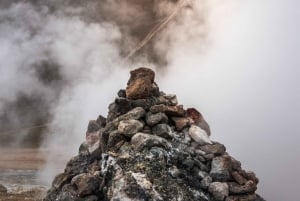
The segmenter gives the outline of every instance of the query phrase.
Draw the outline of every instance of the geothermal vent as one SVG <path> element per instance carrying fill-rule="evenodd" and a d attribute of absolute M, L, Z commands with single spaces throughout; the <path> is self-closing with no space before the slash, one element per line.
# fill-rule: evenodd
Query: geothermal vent
<path fill-rule="evenodd" d="M 79 147 L 79 154 L 71 159 L 67 164 L 64 172 L 55 177 L 44 201 L 127 201 L 131 200 L 138 201 L 146 200 L 157 201 L 261 201 L 265 200 L 255 193 L 258 183 L 258 179 L 253 172 L 244 171 L 241 167 L 241 163 L 228 154 L 224 145 L 210 140 L 210 129 L 200 112 L 193 108 L 185 108 L 177 102 L 176 95 L 170 95 L 160 91 L 154 80 L 156 74 L 149 68 L 140 68 L 130 72 L 131 76 L 127 84 L 126 90 L 120 90 L 116 99 L 109 106 L 109 112 L 107 117 L 100 116 L 95 120 L 90 120 L 86 134 L 86 141 Z"/>

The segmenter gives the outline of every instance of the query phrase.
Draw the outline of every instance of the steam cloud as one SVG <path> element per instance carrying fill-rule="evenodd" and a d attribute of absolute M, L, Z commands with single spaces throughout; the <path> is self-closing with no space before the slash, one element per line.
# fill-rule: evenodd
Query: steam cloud
<path fill-rule="evenodd" d="M 295 57 L 295 52 L 299 52 L 299 47 L 286 38 L 295 30 L 279 20 L 285 19 L 288 12 L 296 19 L 300 16 L 292 9 L 298 7 L 292 3 L 288 6 L 272 2 L 262 4 L 258 1 L 239 3 L 235 0 L 186 0 L 184 5 L 172 20 L 129 60 L 123 60 L 151 30 L 169 16 L 176 7 L 178 0 L 104 0 L 100 1 L 92 0 L 81 1 L 77 0 L 37 0 L 17 1 L 5 0 L 0 2 L 0 120 L 1 128 L 0 141 L 11 146 L 39 146 L 43 149 L 51 149 L 54 154 L 49 156 L 49 164 L 41 175 L 48 183 L 57 172 L 52 163 L 58 153 L 63 153 L 65 160 L 75 154 L 79 145 L 83 141 L 88 119 L 95 119 L 99 113 L 105 115 L 107 106 L 115 96 L 118 89 L 124 87 L 128 77 L 128 70 L 133 67 L 148 66 L 156 69 L 159 85 L 165 92 L 176 93 L 183 105 L 198 107 L 203 113 L 213 129 L 213 138 L 222 142 L 227 146 L 229 152 L 243 162 L 246 167 L 255 171 L 261 180 L 260 194 L 269 200 L 297 200 L 295 184 L 289 181 L 294 179 L 281 173 L 299 170 L 299 163 L 286 170 L 283 166 L 275 162 L 277 149 L 283 144 L 281 137 L 282 133 L 296 133 L 300 131 L 295 122 L 299 117 L 299 98 L 293 91 L 298 84 L 295 63 L 300 63 Z M 281 148 L 281 152 L 278 157 L 286 160 L 280 163 L 292 164 L 292 158 L 297 151 L 294 147 L 299 139 L 294 137 L 290 146 Z M 292 54 L 283 54 L 274 50 L 271 40 L 283 42 L 281 48 Z M 283 185 L 275 184 L 279 177 L 286 177 L 286 193 L 279 193 Z M 278 110 L 289 119 L 283 122 L 273 116 L 278 116 Z M 273 31 L 274 27 L 265 25 L 278 23 L 278 36 Z M 282 70 L 286 60 L 292 60 L 286 71 Z M 34 129 L 23 129 L 33 125 L 43 125 Z M 268 14 L 275 17 L 277 21 L 269 19 Z M 288 10 L 282 13 L 282 6 Z M 280 105 L 289 103 L 291 107 Z M 269 39 L 270 32 L 275 35 Z"/>

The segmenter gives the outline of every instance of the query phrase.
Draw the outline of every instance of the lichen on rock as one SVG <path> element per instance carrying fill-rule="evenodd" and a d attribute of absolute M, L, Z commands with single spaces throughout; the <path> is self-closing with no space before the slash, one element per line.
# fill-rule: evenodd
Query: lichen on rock
<path fill-rule="evenodd" d="M 178 103 L 176 95 L 168 95 L 160 91 L 154 80 L 155 74 L 153 70 L 146 68 L 140 68 L 132 71 L 126 89 L 118 91 L 118 96 L 109 107 L 109 112 L 106 118 L 100 115 L 96 121 L 90 121 L 86 134 L 86 141 L 80 146 L 79 154 L 71 159 L 67 164 L 64 172 L 55 177 L 44 201 L 72 200 L 79 201 L 125 201 L 129 200 L 138 201 L 148 200 L 157 201 L 183 201 L 187 200 L 212 201 L 261 201 L 265 200 L 255 193 L 258 181 L 254 173 L 243 170 L 240 163 L 228 154 L 223 144 L 210 140 L 211 131 L 202 114 L 194 108 L 185 109 Z"/>

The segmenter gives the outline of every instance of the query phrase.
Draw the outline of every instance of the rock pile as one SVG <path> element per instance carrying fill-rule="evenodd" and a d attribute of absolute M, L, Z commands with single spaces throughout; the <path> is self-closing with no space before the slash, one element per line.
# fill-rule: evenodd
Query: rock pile
<path fill-rule="evenodd" d="M 228 154 L 224 145 L 210 140 L 210 128 L 200 112 L 193 108 L 184 109 L 183 105 L 178 105 L 176 96 L 162 93 L 154 81 L 155 74 L 151 69 L 140 68 L 130 72 L 132 73 L 125 90 L 120 90 L 114 102 L 109 105 L 109 112 L 107 118 L 99 116 L 97 120 L 89 122 L 85 142 L 80 146 L 79 154 L 71 159 L 67 164 L 64 172 L 56 176 L 44 201 L 69 201 L 73 200 L 80 201 L 100 201 L 104 200 L 123 201 L 131 200 L 174 201 L 264 201 L 256 192 L 258 180 L 254 173 L 246 171 L 241 168 L 241 163 Z"/>

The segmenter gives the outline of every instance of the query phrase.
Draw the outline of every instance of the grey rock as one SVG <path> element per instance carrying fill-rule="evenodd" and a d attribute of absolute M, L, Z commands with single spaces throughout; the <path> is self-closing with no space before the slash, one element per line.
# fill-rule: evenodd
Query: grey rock
<path fill-rule="evenodd" d="M 170 149 L 171 148 L 171 144 L 165 139 L 158 136 L 142 133 L 136 133 L 131 139 L 131 143 L 134 149 L 138 151 L 140 151 L 144 149 L 145 148 L 150 148 L 155 146 L 162 147 L 166 149 Z"/>
<path fill-rule="evenodd" d="M 231 177 L 230 170 L 231 172 L 231 162 L 229 157 L 225 156 L 220 156 L 213 158 L 213 159 L 211 163 L 211 167 L 210 176 L 216 181 L 226 181 L 230 179 Z"/>
<path fill-rule="evenodd" d="M 88 124 L 87 133 L 89 133 L 97 131 L 100 129 L 100 126 L 96 120 L 90 120 Z"/>
<path fill-rule="evenodd" d="M 223 155 L 225 153 L 226 149 L 224 145 L 216 142 L 217 143 L 211 144 L 207 144 L 199 147 L 199 149 L 200 149 L 206 153 L 209 154 L 219 155 Z"/>
<path fill-rule="evenodd" d="M 142 107 L 137 107 L 129 111 L 125 114 L 118 117 L 117 121 L 119 122 L 119 121 L 132 119 L 137 120 L 144 116 L 146 112 L 145 111 Z M 113 122 L 115 122 L 114 120 Z"/>
<path fill-rule="evenodd" d="M 206 190 L 206 188 L 207 190 L 209 186 L 212 182 L 212 178 L 210 176 L 205 176 L 201 181 L 200 185 L 201 183 L 201 188 Z"/>
<path fill-rule="evenodd" d="M 89 150 L 87 142 L 84 142 L 80 145 L 78 153 L 81 155 L 88 155 L 89 154 Z"/>
<path fill-rule="evenodd" d="M 240 185 L 234 182 L 230 182 L 228 183 L 229 189 L 230 194 L 240 194 L 251 193 L 255 192 L 257 188 L 256 183 L 251 180 L 247 181 L 244 185 Z"/>
<path fill-rule="evenodd" d="M 165 124 L 159 124 L 155 126 L 152 129 L 153 134 L 154 134 L 158 136 L 162 137 L 166 139 L 171 139 L 172 137 L 171 133 L 172 131 L 169 125 Z"/>
<path fill-rule="evenodd" d="M 77 193 L 79 197 L 81 197 L 92 194 L 95 190 L 99 188 L 100 180 L 101 179 L 87 173 L 83 173 L 76 176 L 71 180 L 71 184 L 76 186 L 77 188 Z"/>
<path fill-rule="evenodd" d="M 227 183 L 218 182 L 214 182 L 210 184 L 208 190 L 213 196 L 217 201 L 223 201 L 229 194 L 228 186 Z"/>
<path fill-rule="evenodd" d="M 162 103 L 167 102 L 168 104 L 166 105 L 172 105 L 174 106 L 178 104 L 177 96 L 174 94 L 166 94 L 162 96 L 162 98 L 163 98 L 167 101 L 161 101 Z M 159 97 L 161 98 L 161 96 Z"/>
<path fill-rule="evenodd" d="M 119 122 L 118 128 L 118 132 L 126 136 L 131 137 L 135 134 L 143 129 L 144 125 L 143 123 L 137 120 L 131 119 L 129 120 L 123 120 Z"/>
<path fill-rule="evenodd" d="M 207 134 L 204 130 L 199 127 L 195 125 L 191 125 L 191 127 L 190 127 L 188 132 L 190 137 L 196 142 L 200 145 L 211 144 L 212 144 L 212 143 Z"/>
<path fill-rule="evenodd" d="M 152 126 L 153 126 L 159 123 L 166 123 L 168 122 L 168 118 L 166 114 L 164 113 L 156 113 L 154 114 L 150 112 L 149 111 L 146 115 L 146 121 L 147 125 Z"/>
<path fill-rule="evenodd" d="M 106 123 L 106 118 L 101 115 L 99 115 L 96 121 L 98 124 L 99 126 L 100 124 L 100 128 L 101 128 L 105 127 Z"/>

